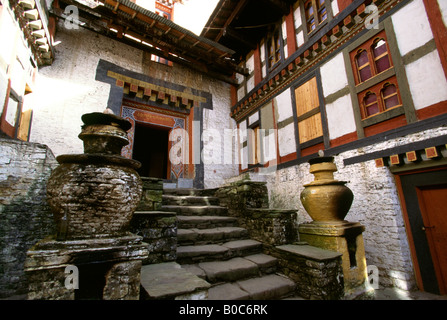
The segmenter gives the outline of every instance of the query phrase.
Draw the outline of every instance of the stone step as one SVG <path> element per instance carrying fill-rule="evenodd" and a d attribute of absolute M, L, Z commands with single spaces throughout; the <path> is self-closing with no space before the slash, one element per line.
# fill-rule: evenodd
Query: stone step
<path fill-rule="evenodd" d="M 177 240 L 179 245 L 194 245 L 213 244 L 231 241 L 236 240 L 244 239 L 248 236 L 248 232 L 246 229 L 238 227 L 217 227 L 219 228 L 202 229 L 198 229 L 194 228 L 190 229 L 177 229 Z"/>
<path fill-rule="evenodd" d="M 202 189 L 182 188 L 166 188 L 163 190 L 165 195 L 169 195 L 186 196 L 207 196 L 212 191 Z"/>
<path fill-rule="evenodd" d="M 192 264 L 202 262 L 218 260 L 227 260 L 236 257 L 240 257 L 260 253 L 262 250 L 262 243 L 254 240 L 249 239 L 247 240 L 241 240 L 231 241 L 221 244 L 214 244 L 191 246 L 177 246 L 177 262 L 181 264 Z"/>
<path fill-rule="evenodd" d="M 187 216 L 177 215 L 178 223 L 178 228 L 182 228 L 184 229 L 191 228 L 204 229 L 222 227 L 232 227 L 237 226 L 237 219 L 233 217 L 219 216 Z"/>
<path fill-rule="evenodd" d="M 217 197 L 203 196 L 192 196 L 188 195 L 186 196 L 172 195 L 163 195 L 162 197 L 162 201 L 163 205 L 180 205 L 184 206 L 191 205 L 219 205 L 219 200 Z"/>
<path fill-rule="evenodd" d="M 209 215 L 222 216 L 226 215 L 229 210 L 225 207 L 210 205 L 202 205 L 200 206 L 196 205 L 192 206 L 170 205 L 162 205 L 162 211 L 166 211 L 175 212 L 180 215 L 199 216 Z"/>
<path fill-rule="evenodd" d="M 230 282 L 272 273 L 276 271 L 277 259 L 271 256 L 263 254 L 256 254 L 248 256 L 232 258 L 232 259 L 225 261 L 219 261 L 203 262 L 192 265 L 182 265 L 186 270 L 211 283 L 226 282 Z"/>
<path fill-rule="evenodd" d="M 168 262 L 166 263 L 145 265 L 141 267 L 140 296 L 140 300 L 165 299 L 191 299 L 198 300 L 207 298 L 207 291 L 211 286 L 209 283 L 184 269 L 178 264 L 174 262 Z"/>
<path fill-rule="evenodd" d="M 281 275 L 273 274 L 264 276 L 218 285 L 213 287 L 208 290 L 208 300 L 265 300 L 280 299 L 292 295 L 295 289 L 295 283 L 291 280 Z"/>

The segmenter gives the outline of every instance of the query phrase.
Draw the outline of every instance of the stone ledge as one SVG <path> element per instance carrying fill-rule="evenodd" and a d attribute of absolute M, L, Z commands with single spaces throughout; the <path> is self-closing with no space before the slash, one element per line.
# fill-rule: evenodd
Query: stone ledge
<path fill-rule="evenodd" d="M 134 260 L 141 260 L 148 256 L 147 244 L 142 241 L 142 237 L 129 234 L 123 237 L 65 241 L 56 241 L 53 236 L 49 236 L 31 248 L 27 253 L 27 257 L 24 268 L 27 272 L 35 270 L 44 269 L 57 268 L 63 266 L 89 263 L 96 262 L 116 262 Z"/>
<path fill-rule="evenodd" d="M 308 245 L 298 245 L 286 244 L 288 245 L 277 246 L 276 249 L 280 252 L 284 252 L 295 255 L 301 257 L 308 258 L 319 261 L 332 260 L 342 256 L 342 254 L 337 252 L 326 250 Z"/>
<path fill-rule="evenodd" d="M 298 230 L 300 234 L 307 234 L 327 236 L 332 236 L 336 237 L 343 236 L 354 236 L 360 234 L 365 230 L 364 226 L 357 222 L 349 222 L 345 221 L 340 223 L 319 223 L 313 222 L 299 225 Z"/>

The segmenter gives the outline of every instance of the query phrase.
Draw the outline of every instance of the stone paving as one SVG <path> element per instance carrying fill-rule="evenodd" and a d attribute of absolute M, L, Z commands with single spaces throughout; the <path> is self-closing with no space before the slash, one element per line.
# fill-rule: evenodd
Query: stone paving
<path fill-rule="evenodd" d="M 447 300 L 447 295 L 438 295 L 426 292 L 418 291 L 408 291 L 396 288 L 380 288 L 375 291 L 375 300 Z"/>

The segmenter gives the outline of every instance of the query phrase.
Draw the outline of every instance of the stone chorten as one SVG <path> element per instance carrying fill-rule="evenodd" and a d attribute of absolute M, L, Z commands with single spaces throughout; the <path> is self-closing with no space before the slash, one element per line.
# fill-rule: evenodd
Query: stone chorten
<path fill-rule="evenodd" d="M 136 170 L 140 166 L 139 162 L 121 156 L 121 148 L 129 143 L 126 132 L 131 128 L 131 122 L 107 112 L 86 114 L 81 117 L 84 123 L 79 137 L 84 143 L 84 153 L 56 157 L 59 164 L 50 177 L 47 186 L 47 198 L 57 226 L 57 234 L 51 235 L 39 242 L 27 252 L 25 268 L 29 281 L 28 299 L 60 299 L 75 300 L 80 299 L 129 300 L 139 300 L 141 262 L 148 256 L 147 245 L 142 242 L 142 238 L 129 232 L 130 220 L 142 196 L 142 182 Z"/>
<path fill-rule="evenodd" d="M 354 198 L 352 191 L 344 184 L 348 182 L 335 180 L 333 174 L 337 169 L 332 157 L 319 157 L 309 161 L 310 171 L 315 177 L 314 181 L 306 185 L 300 196 L 302 204 L 313 221 L 309 223 L 299 225 L 298 229 L 301 240 L 313 246 L 328 250 L 340 252 L 342 256 L 342 261 L 345 296 L 358 295 L 364 293 L 367 279 L 367 271 L 363 237 L 364 226 L 357 222 L 351 222 L 344 220 L 350 208 Z"/>

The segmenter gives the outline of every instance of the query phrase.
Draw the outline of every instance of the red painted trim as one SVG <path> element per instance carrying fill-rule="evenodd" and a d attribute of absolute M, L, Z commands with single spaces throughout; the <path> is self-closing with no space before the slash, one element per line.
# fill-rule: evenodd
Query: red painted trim
<path fill-rule="evenodd" d="M 232 85 L 230 88 L 231 104 L 231 105 L 235 105 L 237 102 L 237 89 L 236 87 Z"/>
<path fill-rule="evenodd" d="M 286 17 L 285 20 L 286 24 L 287 42 L 287 46 L 288 56 L 290 56 L 297 50 L 297 46 L 295 33 L 294 16 L 294 12 L 292 6 L 290 12 Z"/>
<path fill-rule="evenodd" d="M 447 113 L 447 100 L 435 104 L 430 106 L 416 111 L 417 116 L 419 120 L 423 120 L 429 118 L 441 115 Z"/>
<path fill-rule="evenodd" d="M 347 6 L 353 2 L 353 0 L 337 0 L 338 5 L 339 9 L 339 12 L 342 12 Z"/>
<path fill-rule="evenodd" d="M 313 146 L 311 146 L 301 150 L 301 155 L 302 157 L 313 154 L 318 153 L 319 150 L 324 150 L 325 148 L 324 143 L 320 143 Z"/>
<path fill-rule="evenodd" d="M 349 133 L 337 138 L 330 140 L 330 144 L 331 148 L 334 147 L 338 146 L 351 142 L 356 141 L 358 138 L 357 132 L 351 132 L 353 133 Z"/>
<path fill-rule="evenodd" d="M 297 159 L 297 152 L 293 152 L 293 153 L 283 156 L 280 156 L 280 160 L 279 163 L 283 163 Z"/>
<path fill-rule="evenodd" d="M 407 125 L 407 123 L 405 115 L 401 115 L 401 116 L 396 117 L 364 128 L 365 137 L 368 137 L 381 133 L 397 128 Z"/>
<path fill-rule="evenodd" d="M 262 71 L 260 53 L 260 48 L 258 43 L 256 50 L 254 50 L 254 78 L 255 86 L 261 82 L 262 80 Z"/>
<path fill-rule="evenodd" d="M 445 75 L 447 76 L 447 28 L 444 23 L 440 9 L 437 0 L 423 0 L 425 6 L 429 21 L 433 34 Z"/>

